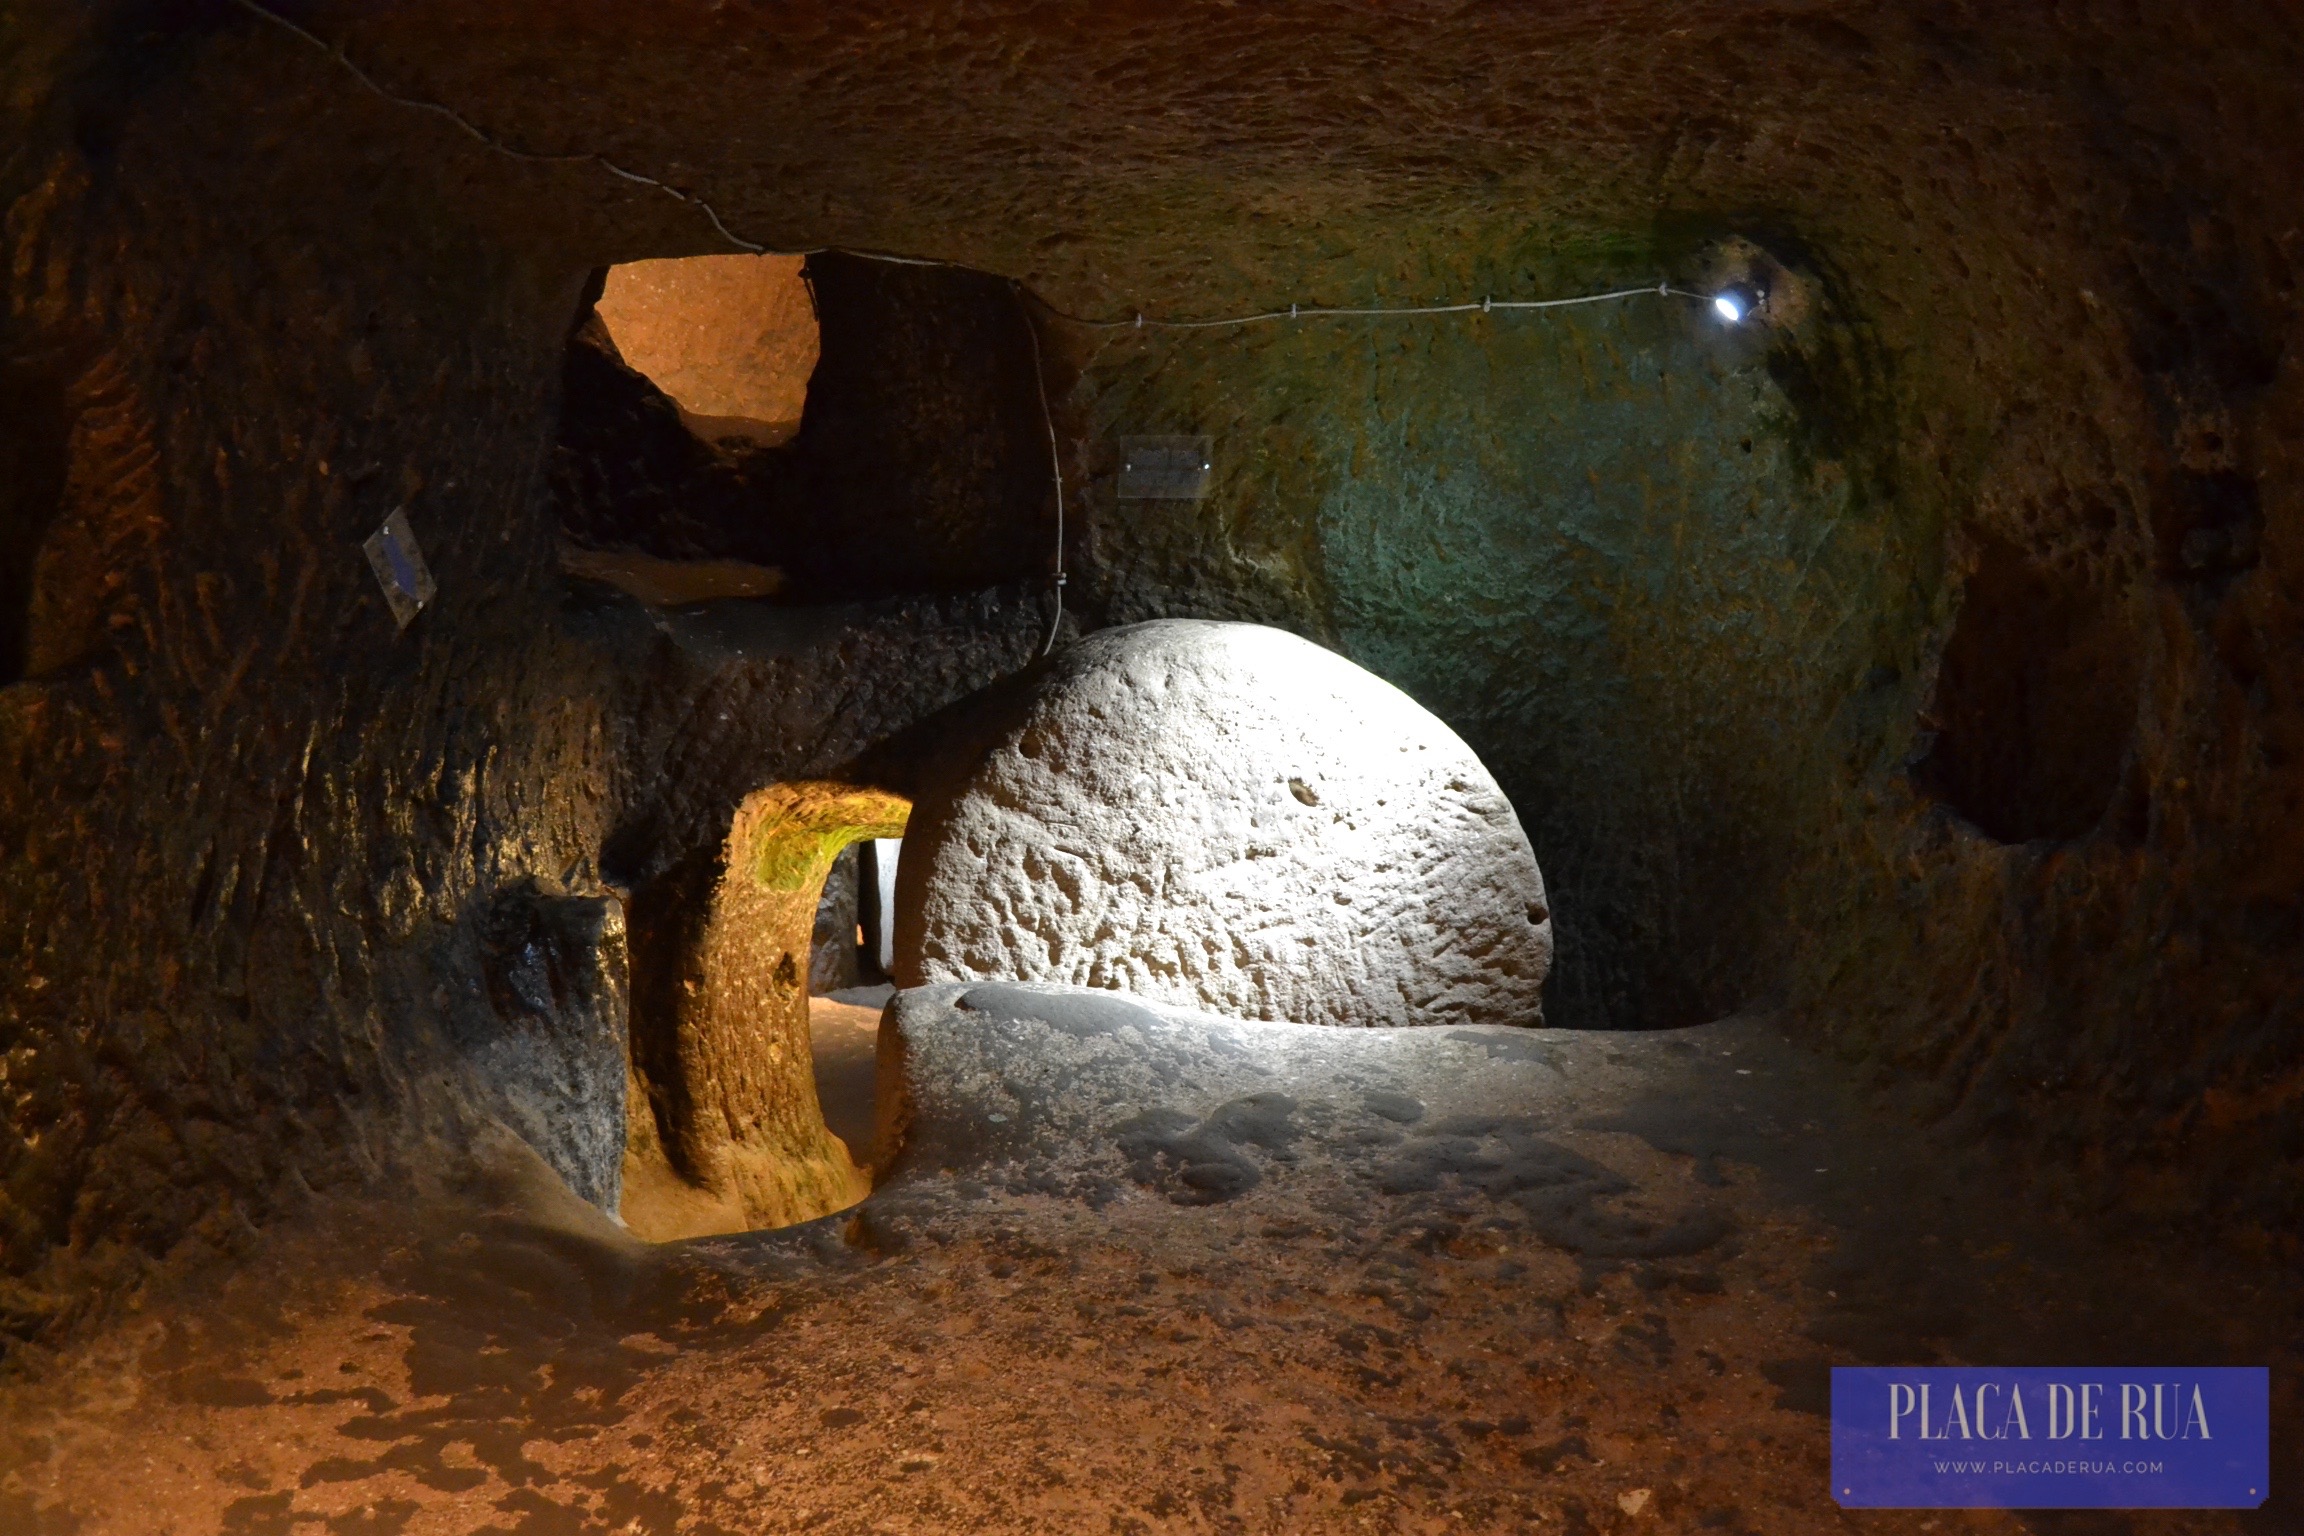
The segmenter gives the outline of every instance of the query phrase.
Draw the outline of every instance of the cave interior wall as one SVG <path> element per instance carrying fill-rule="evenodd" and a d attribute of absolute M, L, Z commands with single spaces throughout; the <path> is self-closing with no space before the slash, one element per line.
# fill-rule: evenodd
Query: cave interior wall
<path fill-rule="evenodd" d="M 298 9 L 373 72 L 519 146 L 604 155 L 709 193 L 713 220 L 771 248 L 921 252 L 968 272 L 812 257 L 826 345 L 800 435 L 769 468 L 678 436 L 580 330 L 602 266 L 728 248 L 699 206 L 577 160 L 524 163 L 366 91 L 322 51 L 240 9 L 118 5 L 9 22 L 7 203 L 5 656 L 23 677 L 0 690 L 0 920 L 9 1135 L 0 1156 L 12 1324 L 35 1330 L 61 1305 L 56 1266 L 235 1240 L 291 1189 L 398 1167 L 507 1123 L 568 1172 L 583 1156 L 540 1128 L 591 1084 L 624 1027 L 607 912 L 722 845 L 742 798 L 767 784 L 837 776 L 1037 650 L 1054 525 L 1030 361 L 1037 340 L 1069 486 L 1075 625 L 1182 613 L 1279 623 L 1342 648 L 1440 712 L 1492 763 L 1536 841 L 1562 924 L 1556 1020 L 1639 1027 L 1776 1002 L 1814 1039 L 1875 1060 L 1936 1114 L 2029 1131 L 2151 1193 L 2159 1166 L 2201 1167 L 2249 1219 L 2284 1220 L 2300 1132 L 2304 750 L 2295 234 L 2276 194 L 2304 169 L 2284 93 L 2304 48 L 2282 17 L 2139 17 L 2120 7 L 1675 8 L 1670 29 L 1594 6 L 1511 13 L 1527 47 L 1498 55 L 1475 8 L 1339 4 L 1293 21 L 1202 6 L 1059 23 L 999 5 L 966 26 L 808 7 L 672 9 L 642 30 L 617 6 Z M 793 585 L 749 618 L 668 617 L 560 570 L 587 367 L 615 443 L 638 421 L 727 503 L 709 518 L 676 480 L 662 523 L 574 530 L 697 556 L 738 524 Z M 1712 274 L 1756 251 L 1781 272 L 1788 305 L 1766 330 L 1729 338 L 1663 301 L 1544 316 L 1170 334 L 1064 320 L 1540 294 Z M 1117 501 L 1114 437 L 1133 431 L 1209 432 L 1221 463 L 1206 501 Z M 357 544 L 404 506 L 442 594 L 406 632 L 394 629 Z"/>

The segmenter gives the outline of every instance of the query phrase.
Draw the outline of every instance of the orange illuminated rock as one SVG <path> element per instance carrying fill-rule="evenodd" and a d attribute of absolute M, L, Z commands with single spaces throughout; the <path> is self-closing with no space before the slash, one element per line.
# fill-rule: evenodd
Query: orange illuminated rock
<path fill-rule="evenodd" d="M 820 347 L 815 310 L 801 275 L 802 257 L 736 255 L 653 260 L 612 267 L 597 307 L 624 358 L 677 402 L 692 425 L 709 436 L 737 435 L 771 443 L 786 440 L 797 428 Z"/>
<path fill-rule="evenodd" d="M 901 834 L 910 808 L 897 796 L 842 785 L 812 782 L 769 786 L 748 797 L 738 810 L 704 920 L 679 957 L 672 1014 L 645 1022 L 635 1042 L 621 1213 L 633 1231 L 653 1240 L 790 1224 L 853 1205 L 870 1187 L 845 1146 L 828 1131 L 817 1100 L 811 1053 L 806 959 L 821 887 L 838 851 L 859 837 Z"/>

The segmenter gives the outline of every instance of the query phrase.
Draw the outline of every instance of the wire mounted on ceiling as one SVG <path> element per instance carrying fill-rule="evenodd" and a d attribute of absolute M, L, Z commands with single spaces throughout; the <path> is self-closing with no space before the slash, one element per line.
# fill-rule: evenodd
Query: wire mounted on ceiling
<path fill-rule="evenodd" d="M 809 255 L 834 253 L 891 264 L 959 269 L 960 263 L 847 246 L 821 246 L 783 252 L 736 234 L 707 199 L 663 180 L 634 170 L 596 152 L 536 152 L 510 145 L 443 103 L 399 94 L 385 87 L 352 59 L 341 45 L 332 46 L 313 32 L 255 0 L 233 0 L 241 8 L 281 28 L 333 59 L 369 92 L 394 105 L 441 118 L 490 151 L 522 163 L 545 165 L 593 164 L 620 179 L 658 191 L 700 211 L 720 237 L 739 250 L 754 255 Z M 1033 296 L 1048 315 L 1079 327 L 1102 330 L 1151 329 L 1184 331 L 1236 327 L 1281 320 L 1402 317 L 1547 310 L 1652 296 L 1675 297 L 1709 303 L 1731 324 L 1743 319 L 1752 304 L 1658 283 L 1565 298 L 1522 300 L 1486 298 L 1473 302 L 1415 305 L 1333 306 L 1290 303 L 1286 309 L 1273 308 L 1222 317 L 1160 318 L 1137 312 L 1126 318 L 1094 319 L 1068 313 Z"/>
<path fill-rule="evenodd" d="M 1048 316 L 1083 329 L 1190 331 L 1236 328 L 1274 322 L 1361 318 L 1375 319 L 1542 311 L 1652 297 L 1685 299 L 1708 305 L 1725 324 L 1738 325 L 1764 304 L 1764 296 L 1739 287 L 1710 295 L 1659 283 L 1554 299 L 1482 299 L 1476 302 L 1389 306 L 1290 305 L 1228 316 L 1159 319 L 1139 312 L 1121 319 L 1093 319 L 1068 313 L 1033 295 L 1032 299 Z M 719 236 L 739 250 L 753 255 L 807 255 L 834 253 L 890 264 L 958 269 L 959 263 L 849 247 L 825 246 L 784 253 L 737 235 L 706 198 L 662 180 L 625 167 L 603 154 L 591 152 L 534 152 L 509 145 L 443 103 L 402 95 L 386 88 L 337 46 L 256 0 L 234 0 L 242 9 L 290 33 L 337 62 L 365 89 L 391 104 L 441 118 L 490 151 L 517 162 L 542 165 L 593 164 L 617 178 L 658 191 L 701 212 Z M 1044 425 L 1048 436 L 1056 501 L 1056 546 L 1053 576 L 1054 610 L 1042 655 L 1054 650 L 1063 613 L 1065 492 L 1059 447 L 1046 391 L 1038 329 L 1030 316 L 1021 282 L 1010 279 L 1030 337 Z"/>

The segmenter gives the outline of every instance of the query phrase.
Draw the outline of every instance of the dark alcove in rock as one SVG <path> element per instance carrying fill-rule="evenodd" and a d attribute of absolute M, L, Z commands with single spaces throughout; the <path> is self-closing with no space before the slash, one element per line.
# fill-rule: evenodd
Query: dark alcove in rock
<path fill-rule="evenodd" d="M 799 267 L 816 320 L 816 351 L 796 429 L 781 441 L 694 415 L 621 356 L 609 325 L 588 318 L 570 345 L 551 477 L 573 571 L 631 584 L 669 600 L 752 594 L 811 604 L 898 594 L 969 591 L 1052 569 L 1054 537 L 1047 445 L 1022 294 L 1006 280 L 948 265 L 892 265 L 826 252 Z M 665 568 L 664 561 L 694 562 L 691 572 Z"/>
<path fill-rule="evenodd" d="M 1923 721 L 1936 736 L 1915 770 L 1915 780 L 1992 838 L 2009 843 L 2081 837 L 2101 822 L 2119 785 L 2135 733 L 2139 678 L 2135 638 L 2115 596 L 2084 577 L 2044 566 L 1998 536 L 1985 535 L 1963 590 L 1957 619 L 1944 648 L 1937 683 Z"/>
<path fill-rule="evenodd" d="M 102 579 L 85 549 L 66 548 L 78 533 L 67 508 L 74 414 L 57 360 L 33 358 L 0 361 L 0 417 L 13 425 L 0 436 L 0 685 L 54 669 L 75 659 L 85 642 L 86 616 L 73 626 L 74 590 Z"/>

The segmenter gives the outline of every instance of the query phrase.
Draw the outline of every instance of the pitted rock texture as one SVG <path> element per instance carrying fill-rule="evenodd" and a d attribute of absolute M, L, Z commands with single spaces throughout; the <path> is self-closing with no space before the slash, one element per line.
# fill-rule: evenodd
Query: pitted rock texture
<path fill-rule="evenodd" d="M 1541 874 L 1512 807 L 1472 751 L 1438 719 L 1384 681 L 1305 639 L 1262 626 L 1177 619 L 1098 633 L 1063 654 L 1033 685 L 1008 693 L 975 770 L 919 810 L 898 895 L 898 975 L 902 985 L 1003 977 L 1105 988 L 1251 1018 L 1361 1026 L 1538 1022 L 1552 939 Z"/>

